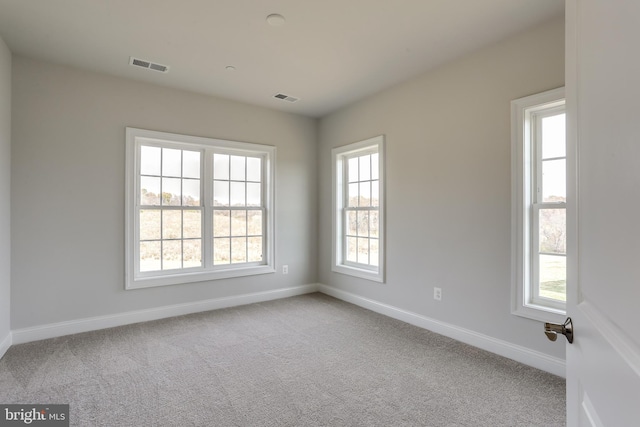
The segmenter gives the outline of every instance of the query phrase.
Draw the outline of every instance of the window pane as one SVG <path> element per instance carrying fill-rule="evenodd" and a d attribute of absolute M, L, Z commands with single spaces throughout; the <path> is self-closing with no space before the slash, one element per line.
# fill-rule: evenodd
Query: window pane
<path fill-rule="evenodd" d="M 371 155 L 371 179 L 374 180 L 378 180 L 379 178 L 379 155 L 380 154 L 376 153 Z"/>
<path fill-rule="evenodd" d="M 215 180 L 229 180 L 229 156 L 221 154 L 214 154 L 214 173 L 213 175 Z"/>
<path fill-rule="evenodd" d="M 214 237 L 227 237 L 231 235 L 230 228 L 230 211 L 226 210 L 215 210 L 213 214 L 213 225 Z"/>
<path fill-rule="evenodd" d="M 248 262 L 258 262 L 262 261 L 262 237 L 252 237 L 248 239 Z"/>
<path fill-rule="evenodd" d="M 246 236 L 247 232 L 247 223 L 246 219 L 247 211 L 243 210 L 239 211 L 231 211 L 231 236 Z"/>
<path fill-rule="evenodd" d="M 139 222 L 140 229 L 140 240 L 157 240 L 161 238 L 161 210 L 140 210 L 140 224 Z"/>
<path fill-rule="evenodd" d="M 347 237 L 346 242 L 346 253 L 347 251 L 346 256 L 347 261 L 356 262 L 357 260 L 357 238 L 355 237 Z"/>
<path fill-rule="evenodd" d="M 153 175 L 160 176 L 161 167 L 160 169 L 161 162 L 161 148 L 157 147 L 141 146 L 140 161 L 140 175 Z"/>
<path fill-rule="evenodd" d="M 183 206 L 200 206 L 200 180 L 192 179 L 184 179 L 182 181 L 183 189 L 182 187 Z"/>
<path fill-rule="evenodd" d="M 371 200 L 371 183 L 372 182 L 369 181 L 365 182 L 361 182 L 359 185 L 359 193 L 360 191 L 359 198 L 359 205 L 362 206 L 366 207 L 370 206 Z"/>
<path fill-rule="evenodd" d="M 244 237 L 239 238 L 237 237 L 231 239 L 232 263 L 243 263 L 247 262 L 247 239 Z"/>
<path fill-rule="evenodd" d="M 542 161 L 543 174 L 542 183 L 543 202 L 566 202 L 566 161 L 562 159 L 560 160 Z"/>
<path fill-rule="evenodd" d="M 262 181 L 261 176 L 261 164 L 262 162 L 260 158 L 251 157 L 247 157 L 247 181 L 260 182 Z"/>
<path fill-rule="evenodd" d="M 247 206 L 261 206 L 261 184 L 257 183 L 247 183 Z"/>
<path fill-rule="evenodd" d="M 248 235 L 262 235 L 262 226 L 263 220 L 262 215 L 262 211 L 248 211 L 247 228 Z"/>
<path fill-rule="evenodd" d="M 357 183 L 353 183 L 348 185 L 348 206 L 351 207 L 357 207 L 358 205 L 358 192 L 359 184 Z"/>
<path fill-rule="evenodd" d="M 162 239 L 180 239 L 182 236 L 182 212 L 179 210 L 164 210 L 162 213 Z"/>
<path fill-rule="evenodd" d="M 214 265 L 229 264 L 230 262 L 230 238 L 214 238 Z"/>
<path fill-rule="evenodd" d="M 149 177 L 141 176 L 140 179 L 141 192 L 140 197 L 140 205 L 160 205 L 160 178 L 153 177 Z"/>
<path fill-rule="evenodd" d="M 362 236 L 367 237 L 369 236 L 369 220 L 367 211 L 357 211 L 357 232 L 358 236 Z"/>
<path fill-rule="evenodd" d="M 369 264 L 369 239 L 365 238 L 358 238 L 358 251 L 357 262 L 363 264 Z"/>
<path fill-rule="evenodd" d="M 370 265 L 374 266 L 378 266 L 379 264 L 379 240 L 377 239 L 370 239 Z"/>
<path fill-rule="evenodd" d="M 540 255 L 540 267 L 539 276 L 540 280 L 539 289 L 539 295 L 542 297 L 548 298 L 560 301 L 566 301 L 566 256 Z"/>
<path fill-rule="evenodd" d="M 141 242 L 139 247 L 140 249 L 140 260 L 139 258 L 140 270 L 141 272 L 152 271 L 157 271 L 161 270 L 161 244 L 159 240 L 154 242 Z"/>
<path fill-rule="evenodd" d="M 347 220 L 346 233 L 347 235 L 356 236 L 357 234 L 357 212 L 355 211 L 348 211 L 347 214 Z"/>
<path fill-rule="evenodd" d="M 565 254 L 566 252 L 566 209 L 539 209 L 539 252 Z"/>
<path fill-rule="evenodd" d="M 177 178 L 162 178 L 162 205 L 167 206 L 181 206 L 181 179 Z"/>
<path fill-rule="evenodd" d="M 178 269 L 182 268 L 182 243 L 181 239 L 176 241 L 162 241 L 163 252 L 163 264 L 162 266 L 163 270 L 174 269 Z"/>
<path fill-rule="evenodd" d="M 183 240 L 183 268 L 202 267 L 202 260 L 201 239 L 191 239 L 189 240 Z"/>
<path fill-rule="evenodd" d="M 566 155 L 566 131 L 565 133 L 566 121 L 565 114 L 558 114 L 558 115 L 546 117 L 542 119 L 542 159 L 548 158 L 565 157 Z"/>
<path fill-rule="evenodd" d="M 230 191 L 230 206 L 245 206 L 245 182 L 231 182 L 230 185 L 231 190 Z"/>
<path fill-rule="evenodd" d="M 181 177 L 181 150 L 176 149 L 162 148 L 162 175 L 164 176 Z"/>
<path fill-rule="evenodd" d="M 371 206 L 375 206 L 375 207 L 379 206 L 379 181 L 376 180 L 371 182 Z"/>
<path fill-rule="evenodd" d="M 348 159 L 348 182 L 357 182 L 358 180 L 359 173 L 358 168 L 358 159 L 359 158 L 356 157 Z"/>
<path fill-rule="evenodd" d="M 200 178 L 200 172 L 201 168 L 200 163 L 200 159 L 201 153 L 194 151 L 183 151 L 183 165 L 182 176 L 185 178 Z"/>
<path fill-rule="evenodd" d="M 198 239 L 202 237 L 202 233 L 201 229 L 202 225 L 201 215 L 201 211 L 197 210 L 185 210 L 183 213 L 183 238 L 198 238 Z"/>
<path fill-rule="evenodd" d="M 244 181 L 246 179 L 245 170 L 245 157 L 241 156 L 230 156 L 230 180 Z"/>
<path fill-rule="evenodd" d="M 359 180 L 362 181 L 371 179 L 371 156 L 369 155 L 359 157 Z"/>
<path fill-rule="evenodd" d="M 379 215 L 378 211 L 371 211 L 369 212 L 370 228 L 370 236 L 373 237 L 379 237 Z"/>
<path fill-rule="evenodd" d="M 229 181 L 214 181 L 214 206 L 229 206 Z"/>

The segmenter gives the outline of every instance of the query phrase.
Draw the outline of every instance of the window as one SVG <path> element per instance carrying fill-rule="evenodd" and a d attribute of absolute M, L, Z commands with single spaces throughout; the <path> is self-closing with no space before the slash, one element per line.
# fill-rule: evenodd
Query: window
<path fill-rule="evenodd" d="M 368 140 L 332 149 L 333 168 L 333 199 L 334 203 L 333 234 L 333 271 L 381 282 L 384 280 L 384 142 L 382 135 Z"/>
<path fill-rule="evenodd" d="M 274 272 L 273 199 L 275 147 L 127 128 L 126 263 L 127 289 L 183 283 Z"/>
<path fill-rule="evenodd" d="M 566 224 L 567 187 L 566 183 L 567 159 L 565 128 L 565 110 L 564 89 L 561 88 L 512 101 L 513 202 L 514 292 L 514 314 L 546 321 L 561 321 L 565 313 L 567 273 Z"/>

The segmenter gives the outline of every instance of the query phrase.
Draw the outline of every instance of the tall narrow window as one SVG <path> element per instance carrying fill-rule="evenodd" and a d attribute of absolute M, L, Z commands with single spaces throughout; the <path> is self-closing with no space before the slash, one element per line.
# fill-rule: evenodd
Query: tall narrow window
<path fill-rule="evenodd" d="M 139 197 L 136 212 L 139 228 L 139 270 L 143 272 L 185 269 L 202 266 L 202 219 L 201 190 L 201 151 L 186 150 L 149 145 L 140 145 L 140 154 Z"/>
<path fill-rule="evenodd" d="M 567 265 L 566 230 L 566 212 L 567 190 L 566 181 L 567 159 L 565 129 L 565 112 L 564 89 L 558 89 L 512 101 L 514 177 L 514 239 L 514 313 L 541 320 L 548 320 L 552 315 L 564 316 L 566 301 Z"/>
<path fill-rule="evenodd" d="M 383 137 L 378 137 L 332 150 L 334 170 L 334 208 L 333 271 L 377 281 L 384 281 L 384 220 L 384 203 L 383 178 L 384 174 Z"/>
<path fill-rule="evenodd" d="M 260 263 L 263 259 L 263 220 L 265 216 L 265 208 L 262 202 L 262 161 L 261 157 L 231 155 L 218 153 L 213 154 L 213 265 L 224 265 L 244 263 Z"/>
<path fill-rule="evenodd" d="M 534 200 L 532 204 L 534 225 L 532 229 L 533 277 L 532 301 L 537 304 L 553 306 L 563 309 L 566 298 L 566 154 L 564 105 L 554 108 L 550 108 L 532 114 L 532 121 L 535 125 L 536 163 L 534 170 L 536 187 L 532 194 Z"/>
<path fill-rule="evenodd" d="M 189 282 L 274 272 L 273 199 L 275 147 L 261 145 L 194 137 L 127 128 L 127 197 L 126 201 L 127 221 L 126 251 L 127 289 Z"/>

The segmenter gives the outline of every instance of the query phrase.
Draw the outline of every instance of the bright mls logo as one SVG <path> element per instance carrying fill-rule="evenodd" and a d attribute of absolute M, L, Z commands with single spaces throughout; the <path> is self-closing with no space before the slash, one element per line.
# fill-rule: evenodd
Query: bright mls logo
<path fill-rule="evenodd" d="M 0 427 L 11 426 L 21 426 L 28 425 L 42 427 L 69 427 L 69 404 L 41 405 L 37 404 L 29 405 L 14 404 L 0 405 Z"/>

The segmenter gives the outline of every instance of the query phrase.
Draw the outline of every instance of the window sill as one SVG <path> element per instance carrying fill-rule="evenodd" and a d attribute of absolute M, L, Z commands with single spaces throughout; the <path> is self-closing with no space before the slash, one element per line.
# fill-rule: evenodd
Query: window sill
<path fill-rule="evenodd" d="M 528 304 L 530 305 L 523 305 L 512 309 L 512 314 L 515 315 L 542 322 L 560 323 L 564 323 L 566 316 L 566 311 L 538 305 Z"/>
<path fill-rule="evenodd" d="M 128 278 L 125 289 L 128 290 L 172 285 L 208 281 L 231 278 L 275 273 L 276 269 L 269 265 L 261 265 L 251 267 L 223 269 L 214 271 L 200 271 L 188 273 L 180 273 L 157 276 L 132 278 Z"/>
<path fill-rule="evenodd" d="M 374 271 L 370 270 L 362 269 L 355 267 L 343 265 L 335 265 L 332 267 L 332 271 L 338 273 L 352 276 L 381 283 L 384 283 L 384 277 L 380 271 Z"/>

